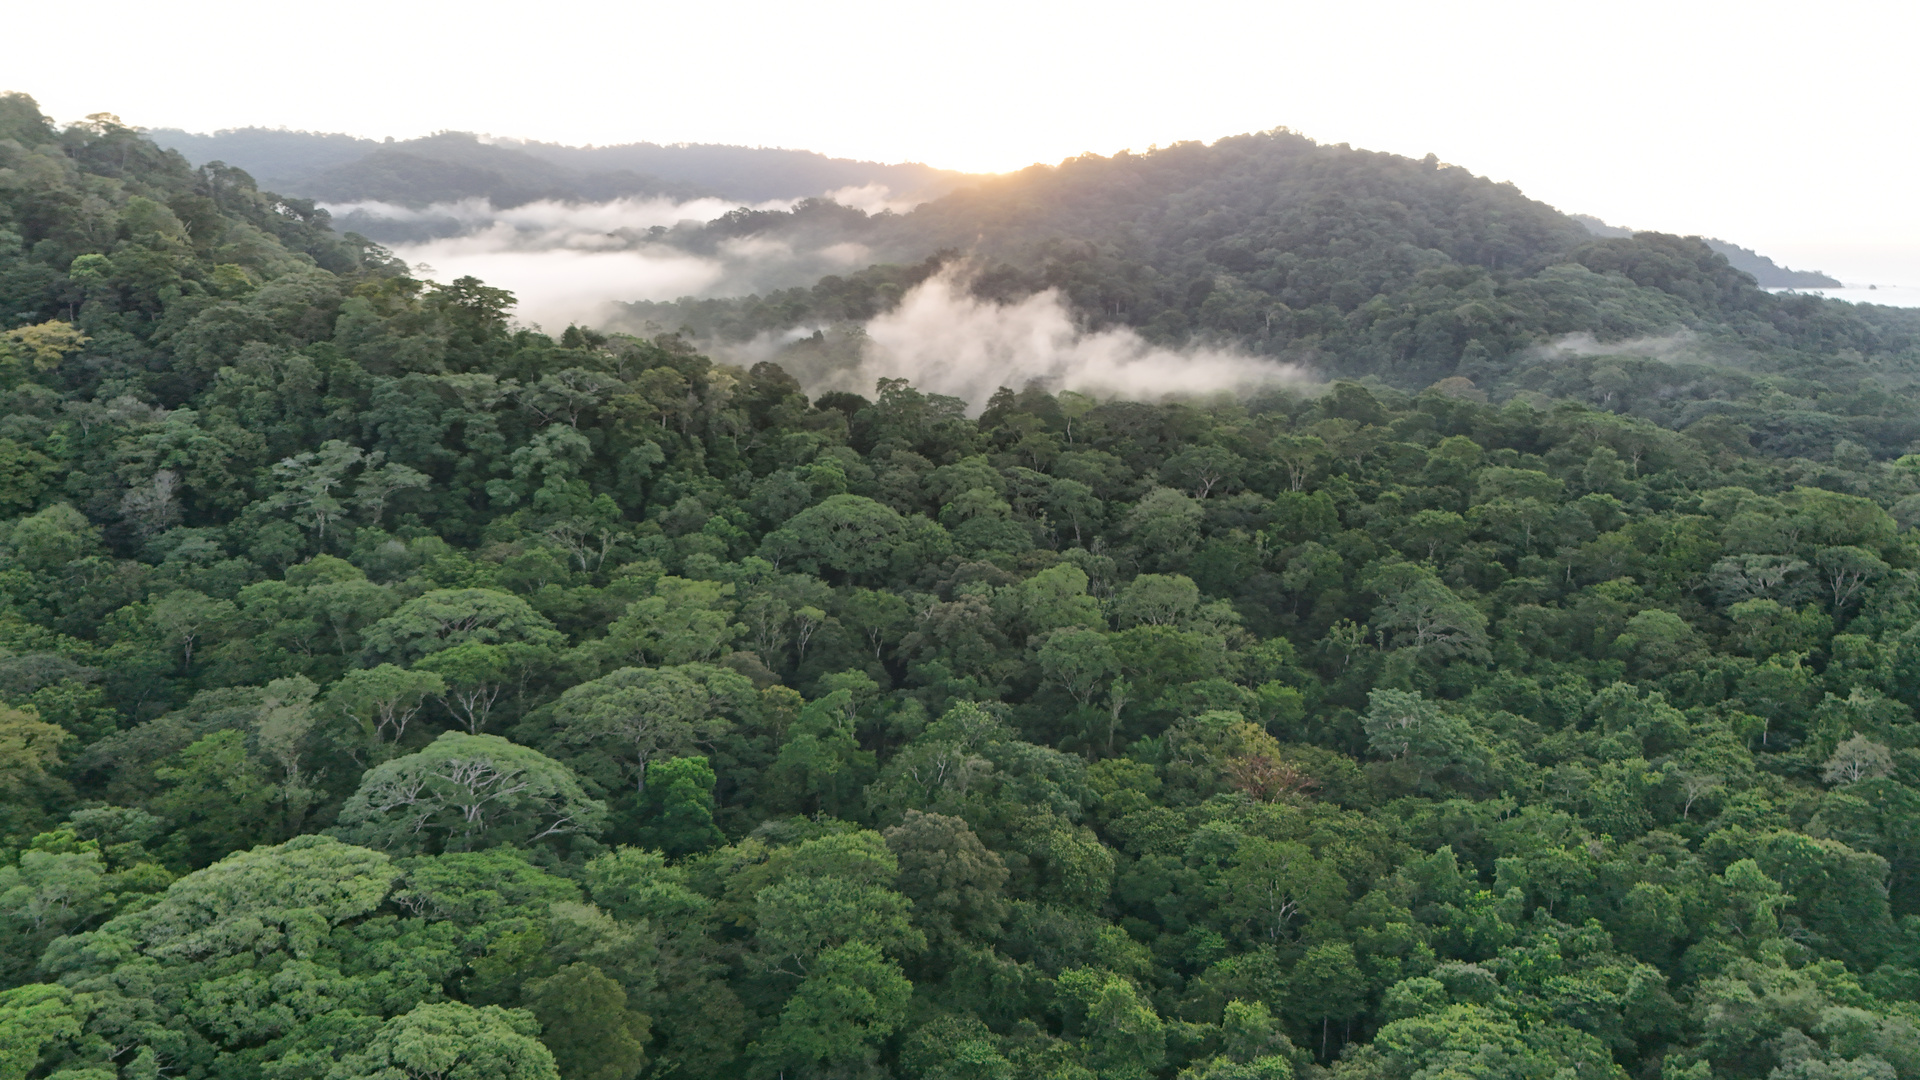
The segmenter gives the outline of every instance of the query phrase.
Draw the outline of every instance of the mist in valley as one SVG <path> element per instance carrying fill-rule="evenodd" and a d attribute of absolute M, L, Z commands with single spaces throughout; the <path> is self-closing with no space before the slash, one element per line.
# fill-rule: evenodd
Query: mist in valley
<path fill-rule="evenodd" d="M 804 284 L 872 263 L 879 253 L 836 230 L 789 229 L 776 236 L 703 237 L 702 227 L 732 212 L 790 211 L 798 200 L 776 200 L 746 205 L 712 197 L 684 201 L 661 198 L 627 198 L 595 203 L 542 200 L 501 208 L 482 198 L 435 203 L 419 209 L 378 201 L 324 204 L 340 230 L 359 232 L 385 244 L 421 276 L 443 282 L 470 275 L 515 293 L 519 320 L 556 333 L 568 324 L 603 325 L 613 318 L 618 302 L 740 295 Z M 830 192 L 830 198 L 851 212 L 894 213 L 904 205 L 880 184 Z"/>

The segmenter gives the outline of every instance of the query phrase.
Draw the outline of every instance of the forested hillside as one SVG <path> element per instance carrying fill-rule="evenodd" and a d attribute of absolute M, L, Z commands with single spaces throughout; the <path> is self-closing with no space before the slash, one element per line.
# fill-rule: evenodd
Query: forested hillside
<path fill-rule="evenodd" d="M 1415 162 L 1271 218 L 1272 242 L 1218 282 L 1270 281 L 1288 312 L 1330 311 L 1324 356 L 1355 369 L 1400 349 L 1379 380 L 1216 403 L 1103 401 L 1031 387 L 998 393 L 978 415 L 898 381 L 810 400 L 779 366 L 718 366 L 679 339 L 514 329 L 509 295 L 470 278 L 435 286 L 236 169 L 196 168 L 104 117 L 59 132 L 19 94 L 0 101 L 0 1077 L 585 1080 L 845 1077 L 956 1080 L 1920 1080 L 1920 456 L 1912 456 L 1911 346 L 1893 315 L 1814 300 L 1764 301 L 1717 257 L 1669 237 L 1573 243 L 1550 211 L 1471 224 L 1499 196 Z M 1696 416 L 1657 356 L 1577 355 L 1502 402 L 1457 375 L 1517 355 L 1529 325 L 1637 334 L 1652 312 L 1740 346 L 1750 394 Z M 1141 244 L 1223 266 L 1240 257 L 1172 220 Z M 1377 263 L 1360 296 L 1335 273 Z M 1346 222 L 1379 220 L 1402 231 L 1345 235 Z M 1468 328 L 1443 347 L 1422 319 Z M 1384 329 L 1404 297 L 1405 344 Z"/>
<path fill-rule="evenodd" d="M 1767 406 L 1767 393 L 1825 397 L 1903 386 L 1920 364 L 1920 311 L 1830 305 L 1815 297 L 1769 295 L 1697 237 L 1594 238 L 1578 220 L 1458 166 L 1326 145 L 1279 130 L 1107 158 L 1092 155 L 981 182 L 904 215 L 872 216 L 826 203 L 804 203 L 791 212 L 740 212 L 703 226 L 675 229 L 662 239 L 696 253 L 749 238 L 808 246 L 857 241 L 898 264 L 757 297 L 627 304 L 629 326 L 679 329 L 722 345 L 789 330 L 863 321 L 888 308 L 928 270 L 916 265 L 930 255 L 967 261 L 976 293 L 999 301 L 1056 288 L 1090 329 L 1127 326 L 1162 344 L 1216 343 L 1301 362 L 1333 375 L 1372 376 L 1413 391 L 1446 377 L 1466 377 L 1498 399 L 1527 390 L 1590 397 L 1594 404 L 1675 425 L 1722 412 L 1750 423 L 1778 425 L 1780 414 L 1872 412 L 1875 405 Z M 1574 334 L 1584 338 L 1577 356 L 1554 355 L 1539 346 Z M 1916 434 L 1903 431 L 1882 452 L 1895 454 Z M 1831 446 L 1836 420 L 1827 419 L 1818 440 Z"/>

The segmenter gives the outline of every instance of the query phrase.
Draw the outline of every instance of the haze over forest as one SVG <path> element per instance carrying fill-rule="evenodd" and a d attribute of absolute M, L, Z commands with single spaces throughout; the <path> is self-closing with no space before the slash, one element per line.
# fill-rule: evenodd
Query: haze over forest
<path fill-rule="evenodd" d="M 287 131 L 141 132 L 104 113 L 62 127 L 18 92 L 0 98 L 0 1080 L 812 1080 L 1920 1080 L 1920 310 L 1762 288 L 1821 284 L 1731 241 L 1627 230 L 1556 209 L 1459 165 L 1319 143 L 1283 128 L 985 175 L 714 145 L 571 147 L 447 133 L 399 144 Z"/>
<path fill-rule="evenodd" d="M 909 233 L 877 248 L 858 226 L 814 232 L 796 251 L 789 236 L 771 245 L 736 236 L 733 247 L 695 261 L 673 243 L 659 244 L 654 228 L 708 222 L 737 207 L 786 211 L 804 199 L 825 199 L 860 211 L 908 214 L 916 207 L 983 178 L 925 167 L 830 159 L 802 151 L 699 145 L 662 146 L 650 144 L 578 148 L 452 132 L 401 142 L 266 129 L 241 129 L 202 136 L 170 129 L 151 133 L 160 144 L 180 151 L 195 165 L 216 159 L 247 169 L 270 189 L 313 198 L 333 211 L 340 227 L 396 247 L 413 261 L 514 278 L 527 315 L 547 321 L 604 321 L 606 302 L 734 295 L 811 282 L 827 272 L 856 268 L 866 259 L 913 263 L 931 253 L 927 238 Z M 1835 288 L 1842 282 L 1821 273 L 1787 270 L 1755 252 L 1715 238 L 1706 242 L 1764 287 Z M 1633 233 L 1587 215 L 1574 217 L 1598 236 L 1629 236 Z"/>

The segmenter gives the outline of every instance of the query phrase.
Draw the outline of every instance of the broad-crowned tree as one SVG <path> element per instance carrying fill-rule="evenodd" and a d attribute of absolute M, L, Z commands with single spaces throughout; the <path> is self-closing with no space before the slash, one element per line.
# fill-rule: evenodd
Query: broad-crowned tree
<path fill-rule="evenodd" d="M 617 765 L 618 773 L 604 780 L 632 786 L 637 791 L 646 788 L 648 764 L 657 758 L 688 756 L 713 745 L 756 700 L 750 681 L 729 670 L 699 663 L 660 668 L 624 668 L 566 690 L 553 707 L 559 742 L 569 747 L 588 750 Z"/>
<path fill-rule="evenodd" d="M 322 837 L 304 836 L 278 847 L 255 848 L 176 881 L 156 902 L 139 906 L 90 931 L 54 942 L 42 964 L 49 976 L 91 1000 L 85 1033 L 121 1049 L 121 1060 L 167 1069 L 256 1069 L 275 1059 L 315 1060 L 341 1032 L 322 1016 L 380 1015 L 378 999 L 356 993 L 345 971 L 365 961 L 353 927 L 384 902 L 400 874 L 385 855 Z M 389 982 L 402 1012 L 426 991 L 419 977 L 459 961 L 446 947 L 420 940 L 415 954 L 393 958 Z M 324 958 L 313 954 L 331 934 L 336 945 Z"/>
<path fill-rule="evenodd" d="M 372 668 L 351 670 L 329 688 L 320 709 L 327 715 L 344 719 L 347 725 L 342 738 L 372 764 L 391 753 L 390 748 L 404 739 L 407 727 L 429 698 L 447 693 L 446 681 L 431 671 L 402 668 L 393 664 L 382 664 Z"/>
<path fill-rule="evenodd" d="M 552 1053 L 537 1038 L 541 1024 L 528 1012 L 487 1006 L 478 1009 L 458 1002 L 424 1003 L 382 1025 L 365 1050 L 348 1056 L 326 1075 L 344 1080 L 563 1080 Z"/>
<path fill-rule="evenodd" d="M 341 809 L 335 832 L 355 843 L 399 852 L 464 851 L 504 844 L 523 846 L 577 834 L 592 836 L 601 829 L 606 811 L 601 803 L 586 796 L 572 770 L 536 751 L 496 736 L 444 732 L 426 749 L 380 764 L 363 775 L 359 788 Z"/>
<path fill-rule="evenodd" d="M 835 495 L 797 514 L 765 537 L 760 554 L 778 566 L 788 566 L 840 582 L 874 579 L 889 567 L 894 549 L 907 535 L 906 521 L 891 508 L 859 495 Z"/>
<path fill-rule="evenodd" d="M 501 645 L 468 640 L 425 656 L 416 662 L 413 673 L 440 681 L 438 694 L 455 720 L 471 734 L 480 734 L 514 672 L 512 651 L 521 643 Z"/>
<path fill-rule="evenodd" d="M 733 620 L 737 606 L 733 584 L 663 576 L 654 584 L 651 595 L 633 602 L 619 619 L 609 626 L 600 650 L 614 664 L 650 663 L 672 665 L 716 662 L 734 641 L 747 634 L 749 629 Z"/>
<path fill-rule="evenodd" d="M 367 629 L 362 637 L 369 662 L 391 662 L 408 665 L 427 655 L 468 642 L 492 645 L 522 644 L 550 648 L 564 646 L 564 640 L 551 623 L 520 598 L 509 593 L 484 588 L 435 589 L 401 605 L 395 612 Z"/>

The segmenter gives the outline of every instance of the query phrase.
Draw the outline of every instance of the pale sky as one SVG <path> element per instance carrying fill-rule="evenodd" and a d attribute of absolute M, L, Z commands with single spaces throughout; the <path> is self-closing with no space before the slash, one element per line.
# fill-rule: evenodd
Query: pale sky
<path fill-rule="evenodd" d="M 447 128 L 571 143 L 702 141 L 802 148 L 853 157 L 988 171 L 1286 125 L 1322 141 L 1421 156 L 1430 152 L 1560 207 L 1628 226 L 1721 236 L 1787 263 L 1851 280 L 1920 283 L 1920 158 L 1912 128 L 1920 113 L 1920 5 L 1910 3 L 1653 0 L 1541 3 L 1384 0 L 1374 3 L 979 0 L 953 4 L 846 2 L 635 3 L 341 2 L 285 5 L 209 0 L 178 6 L 103 0 L 78 13 L 60 5 L 22 4 L 6 14 L 10 39 L 27 44 L 0 61 L 0 89 L 26 90 L 58 121 L 110 110 L 132 125 L 197 130 L 256 125 L 405 138 Z"/>

